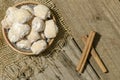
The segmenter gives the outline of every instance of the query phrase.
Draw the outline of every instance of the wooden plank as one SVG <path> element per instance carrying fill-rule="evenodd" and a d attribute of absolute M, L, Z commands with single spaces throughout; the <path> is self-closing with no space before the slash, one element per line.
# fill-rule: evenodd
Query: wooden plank
<path fill-rule="evenodd" d="M 109 71 L 109 72 L 105 74 L 101 72 L 98 66 L 91 57 L 91 60 L 90 58 L 91 63 L 101 78 L 101 79 L 106 80 L 115 80 L 113 79 L 119 80 L 120 78 L 120 67 L 119 69 L 120 63 L 120 59 L 119 61 L 120 53 L 119 55 L 120 51 L 120 31 L 120 22 L 120 4 L 119 0 L 65 0 L 67 1 L 61 0 L 53 0 L 54 2 L 60 10 L 62 14 L 63 18 L 64 16 L 65 21 L 70 28 L 72 33 L 72 34 L 79 45 L 79 46 L 83 47 L 83 44 L 81 40 L 80 41 L 80 37 L 88 33 L 92 30 L 94 30 L 100 34 L 100 39 L 96 47 L 96 49 L 99 54 L 99 55 L 105 64 Z"/>

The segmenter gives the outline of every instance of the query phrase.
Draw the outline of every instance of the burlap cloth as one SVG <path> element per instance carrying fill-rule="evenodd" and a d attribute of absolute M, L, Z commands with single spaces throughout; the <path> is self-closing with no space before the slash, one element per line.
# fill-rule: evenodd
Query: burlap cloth
<path fill-rule="evenodd" d="M 63 18 L 59 12 L 59 9 L 57 9 L 54 3 L 50 0 L 34 0 L 32 1 L 37 1 L 43 4 L 44 4 L 53 10 L 55 16 L 57 20 L 57 24 L 59 28 L 59 32 L 57 37 L 54 42 L 49 49 L 46 50 L 42 55 L 36 56 L 26 56 L 18 53 L 12 50 L 6 43 L 2 35 L 1 29 L 0 27 L 0 80 L 20 80 L 21 77 L 25 77 L 25 79 L 23 80 L 25 80 L 29 77 L 30 79 L 30 77 L 34 77 L 35 71 L 35 70 L 39 72 L 45 71 L 43 70 L 47 67 L 44 67 L 49 63 L 45 60 L 50 57 L 55 57 L 55 55 L 59 54 L 59 51 L 64 44 L 67 36 L 69 36 L 69 33 L 67 32 L 71 31 L 67 29 L 69 28 L 65 25 Z M 24 1 L 22 0 L 0 0 L 0 21 L 4 18 L 6 9 L 10 6 L 11 6 L 15 4 Z M 28 1 L 30 0 L 25 0 Z M 0 26 L 1 27 L 1 24 Z"/>

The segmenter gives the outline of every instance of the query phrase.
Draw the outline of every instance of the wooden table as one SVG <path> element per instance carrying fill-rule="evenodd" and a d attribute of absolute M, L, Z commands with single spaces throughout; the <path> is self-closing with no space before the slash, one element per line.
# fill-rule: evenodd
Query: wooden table
<path fill-rule="evenodd" d="M 120 78 L 120 59 L 119 61 L 120 55 L 120 1 L 118 0 L 53 0 L 56 5 L 60 10 L 64 18 L 66 23 L 70 28 L 72 32 L 73 36 L 77 42 L 80 47 L 83 48 L 83 43 L 80 39 L 83 35 L 87 34 L 92 30 L 98 32 L 98 36 L 96 40 L 97 44 L 96 46 L 96 50 L 106 66 L 109 72 L 107 73 L 103 73 L 95 62 L 94 59 L 90 58 L 90 63 L 91 64 L 87 65 L 87 68 L 84 73 L 83 79 L 80 79 L 80 80 L 96 80 L 98 80 L 93 77 L 100 76 L 98 77 L 102 80 L 119 80 Z M 90 72 L 91 70 L 88 69 L 92 66 L 92 67 L 95 71 Z M 75 53 L 70 52 L 66 54 L 77 54 Z M 75 62 L 73 58 L 71 58 L 71 62 Z M 94 72 L 98 74 L 96 75 L 92 75 L 95 73 Z M 79 80 L 78 78 L 74 80 Z M 97 39 L 99 40 L 97 43 Z M 74 69 L 76 65 L 77 64 L 75 64 Z M 79 59 L 75 60 L 78 61 Z M 77 58 L 79 57 L 78 55 Z"/>
<path fill-rule="evenodd" d="M 2 58 L 2 61 L 0 61 L 0 80 L 4 79 L 5 80 L 20 80 L 20 77 L 24 77 L 28 76 L 28 78 L 24 78 L 24 80 L 120 80 L 120 51 L 120 1 L 118 0 L 52 0 L 58 9 L 61 14 L 64 18 L 65 22 L 69 28 L 70 28 L 72 37 L 70 36 L 68 37 L 66 42 L 59 52 L 59 50 L 58 49 L 58 54 L 53 56 L 46 59 L 47 58 L 36 56 L 38 57 L 26 57 L 22 55 L 17 54 L 13 51 L 6 45 L 7 44 L 3 45 L 4 41 L 1 41 L 2 43 L 3 48 L 5 48 L 4 50 L 0 50 L 0 54 L 5 53 L 3 52 L 7 50 L 12 52 L 10 53 L 6 53 L 0 57 L 1 60 Z M 94 46 L 100 57 L 106 66 L 109 72 L 107 73 L 103 73 L 98 66 L 92 56 L 91 57 L 90 55 L 83 73 L 81 75 L 75 70 L 80 58 L 81 54 L 81 49 L 83 49 L 84 45 L 82 41 L 80 38 L 85 35 L 89 33 L 92 29 L 93 30 L 97 32 L 96 38 L 94 42 Z M 0 20 L 3 20 L 2 19 L 4 15 L 3 15 L 8 6 L 13 4 L 17 1 L 24 1 L 22 0 L 11 0 L 13 1 L 5 0 L 1 0 L 0 3 L 4 3 L 0 6 L 1 16 Z M 47 65 L 45 70 L 39 70 L 42 68 L 39 68 L 40 64 L 44 64 L 47 61 Z M 40 63 L 41 59 L 44 63 Z M 9 65 L 5 63 L 9 62 L 10 62 Z M 44 0 L 46 1 L 51 1 L 51 0 Z M 17 73 L 21 72 L 21 74 Z M 31 76 L 33 77 L 29 77 L 29 75 Z M 75 41 L 73 39 L 74 37 Z M 10 54 L 12 55 L 7 55 Z M 15 61 L 17 62 L 12 62 Z"/>

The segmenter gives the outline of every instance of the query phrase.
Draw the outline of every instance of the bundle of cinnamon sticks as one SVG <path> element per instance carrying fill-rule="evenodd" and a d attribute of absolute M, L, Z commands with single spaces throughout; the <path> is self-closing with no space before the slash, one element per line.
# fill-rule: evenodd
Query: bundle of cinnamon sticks
<path fill-rule="evenodd" d="M 106 68 L 97 54 L 97 53 L 93 47 L 92 45 L 94 40 L 95 34 L 97 32 L 91 31 L 89 35 L 88 34 L 88 38 L 87 36 L 82 37 L 82 40 L 85 45 L 85 46 L 82 53 L 79 63 L 76 68 L 76 70 L 80 73 L 82 73 L 83 70 L 89 54 L 90 52 L 91 54 L 95 60 L 96 62 L 99 66 L 101 68 L 102 72 L 107 72 L 107 69 Z"/>

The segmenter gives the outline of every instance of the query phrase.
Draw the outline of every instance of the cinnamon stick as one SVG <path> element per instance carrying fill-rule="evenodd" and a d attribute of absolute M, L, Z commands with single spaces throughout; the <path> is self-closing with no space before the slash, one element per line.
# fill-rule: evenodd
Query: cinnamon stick
<path fill-rule="evenodd" d="M 102 71 L 102 72 L 106 73 L 104 72 L 107 72 L 107 70 L 103 63 L 102 62 L 94 48 L 92 46 L 91 53 L 91 54 L 100 68 Z M 83 41 L 85 45 L 88 38 L 86 37 L 88 36 L 83 36 L 85 37 L 82 37 L 82 41 Z"/>
<path fill-rule="evenodd" d="M 82 73 L 84 67 L 87 60 L 87 58 L 91 49 L 93 41 L 95 34 L 95 32 L 93 31 L 91 31 L 88 38 L 84 48 L 83 51 L 80 61 L 76 69 L 78 71 L 81 73 Z"/>

